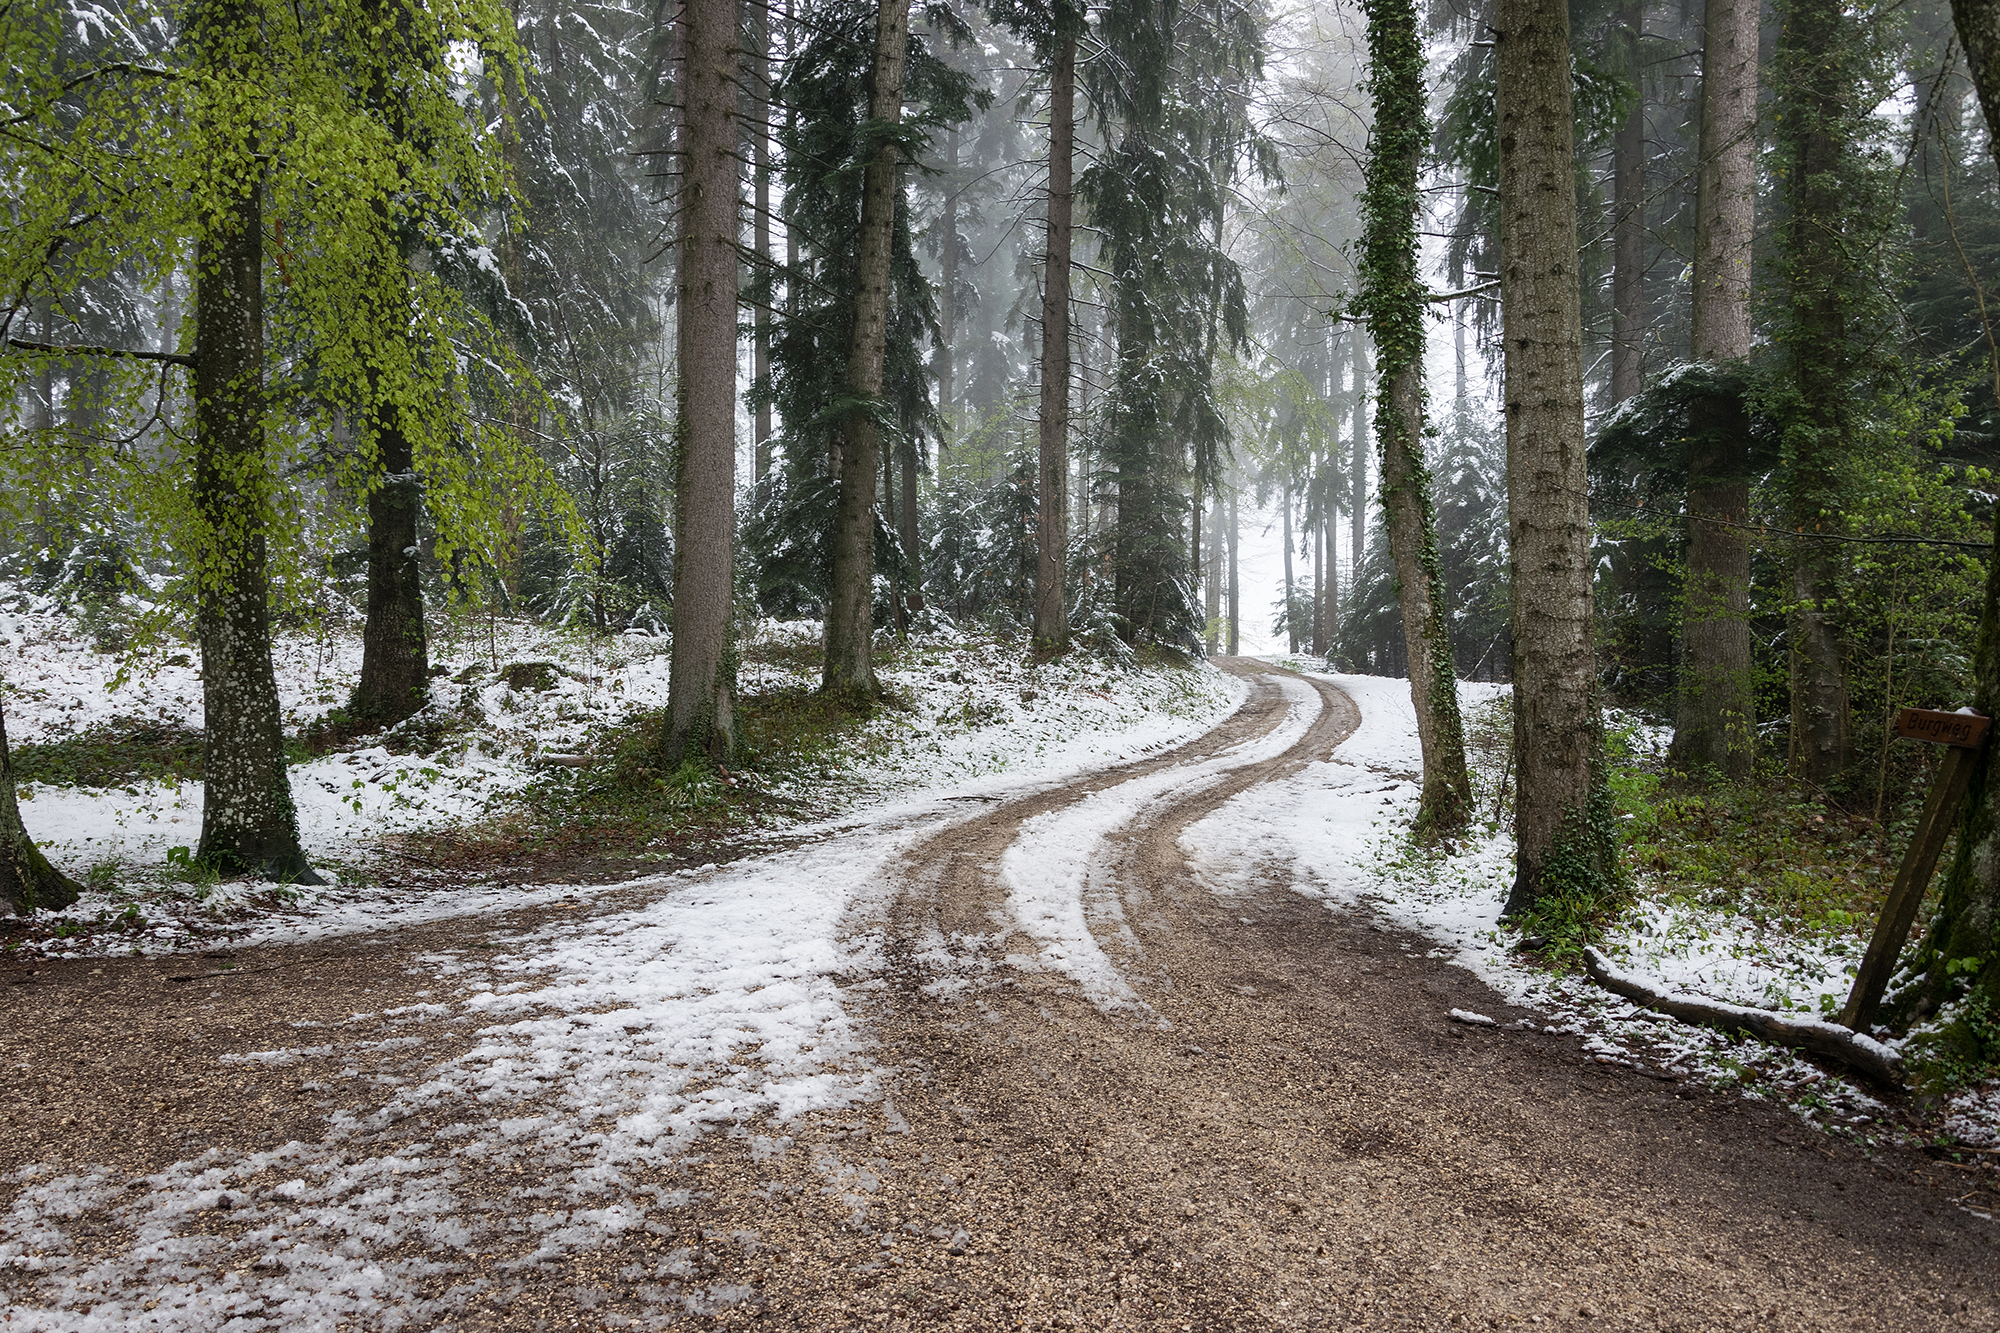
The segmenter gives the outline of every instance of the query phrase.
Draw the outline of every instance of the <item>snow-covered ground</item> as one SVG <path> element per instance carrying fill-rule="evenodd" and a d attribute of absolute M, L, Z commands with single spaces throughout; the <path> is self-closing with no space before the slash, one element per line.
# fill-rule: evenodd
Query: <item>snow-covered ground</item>
<path fill-rule="evenodd" d="M 341 1064 L 331 1080 L 367 1080 L 372 1110 L 334 1112 L 324 1137 L 257 1152 L 210 1151 L 143 1177 L 30 1165 L 0 1226 L 0 1263 L 36 1275 L 41 1303 L 11 1310 L 12 1327 L 75 1330 L 437 1326 L 531 1269 L 609 1245 L 686 1201 L 651 1171 L 721 1133 L 749 1140 L 752 1159 L 789 1152 L 796 1117 L 882 1097 L 885 1085 L 858 1002 L 879 981 L 896 861 L 918 841 L 988 808 L 984 799 L 1024 794 L 1200 735 L 1241 702 L 1242 686 L 1214 671 L 1122 673 L 1084 662 L 1039 669 L 990 644 L 938 642 L 908 656 L 890 679 L 908 708 L 886 714 L 858 797 L 836 818 L 800 828 L 791 850 L 620 886 L 645 890 L 644 903 L 536 926 L 421 957 L 423 1001 L 300 1031 L 295 1044 L 225 1057 L 232 1062 Z M 1782 1052 L 1662 1021 L 1587 984 L 1523 964 L 1496 920 L 1510 872 L 1499 829 L 1433 856 L 1413 855 L 1404 840 L 1419 760 L 1405 681 L 1340 676 L 1363 721 L 1332 759 L 1232 800 L 1184 833 L 1183 848 L 1221 895 L 1272 877 L 1333 906 L 1369 909 L 1431 937 L 1437 950 L 1609 1062 L 1660 1065 L 1788 1101 L 1815 1122 L 1871 1138 L 1882 1108 L 1857 1087 Z M 468 792 L 523 781 L 535 749 L 580 746 L 593 726 L 664 698 L 664 659 L 647 644 L 606 645 L 596 660 L 520 634 L 446 698 L 478 715 L 471 743 L 430 778 L 362 799 L 356 825 L 316 824 L 317 849 L 483 809 Z M 1102 880 L 1107 835 L 1161 797 L 1283 750 L 1311 723 L 1317 699 L 1301 685 L 1274 733 L 1209 758 L 1133 778 L 1028 825 L 997 866 L 1035 965 L 1065 973 L 1107 1008 L 1127 1007 L 1137 995 L 1098 941 L 1117 929 L 1115 889 Z M 1850 961 L 1816 945 L 1775 945 L 1727 918 L 1655 905 L 1633 912 L 1606 943 L 1624 965 L 1721 998 L 1818 1010 L 1820 995 L 1841 992 Z M 21 709 L 25 736 L 61 736 L 65 689 L 100 688 L 110 672 L 16 617 L 4 627 L 14 663 L 51 661 Z M 263 918 L 251 938 L 293 939 L 395 924 L 387 903 L 333 893 Z M 666 1314 L 706 1312 L 745 1294 L 698 1285 L 673 1258 L 628 1276 Z M 432 894 L 402 917 L 484 913 L 534 899 L 487 885 Z M 294 646 L 286 696 L 299 721 L 328 703 L 321 660 Z M 511 690 L 490 675 L 494 658 L 560 661 L 565 673 L 550 692 Z M 169 707 L 178 686 L 166 667 L 102 716 Z M 1954 1123 L 1971 1139 L 2000 1127 L 1994 1100 L 1966 1097 Z M 817 1158 L 830 1190 L 866 1198 L 865 1165 Z M 113 791 L 73 799 L 99 819 L 139 798 Z M 106 1216 L 129 1240 L 107 1251 L 79 1229 Z M 452 1277 L 472 1254 L 498 1260 L 499 1279 Z M 130 856 L 162 844 L 150 829 L 117 844 Z M 1468 710 L 1491 703 L 1494 687 L 1464 686 Z M 74 829 L 58 829 L 55 853 L 75 854 Z M 549 887 L 534 896 L 583 898 L 591 889 Z M 439 657 L 457 673 L 472 654 L 446 649 Z M 52 790 L 23 806 L 38 824 Z M 1492 809 L 1494 774 L 1486 774 L 1480 808 Z"/>
<path fill-rule="evenodd" d="M 190 916 L 216 921 L 280 912 L 256 937 L 353 929 L 535 901 L 573 891 L 482 886 L 425 891 L 419 874 L 403 873 L 400 892 L 385 895 L 376 886 L 387 835 L 449 829 L 499 813 L 534 778 L 541 755 L 573 753 L 635 715 L 666 706 L 669 656 L 663 638 L 590 636 L 515 622 L 444 623 L 436 633 L 430 709 L 445 727 L 444 745 L 426 756 L 366 742 L 291 767 L 305 850 L 331 884 L 272 895 L 268 884 L 228 883 L 144 894 L 152 930 L 97 944 L 86 938 L 24 946 L 70 957 L 101 947 L 171 949 L 187 943 Z M 1216 671 L 1121 670 L 1082 656 L 1040 665 L 1008 645 L 946 633 L 917 640 L 880 673 L 900 706 L 882 710 L 822 780 L 767 788 L 817 809 L 858 808 L 987 777 L 1060 773 L 1135 755 L 1198 735 L 1236 704 L 1241 687 Z M 68 616 L 46 610 L 0 612 L 0 668 L 9 740 L 18 745 L 59 741 L 98 726 L 157 720 L 197 730 L 201 723 L 200 682 L 190 649 L 169 646 L 134 664 L 98 652 Z M 80 920 L 114 917 L 134 905 L 133 880 L 161 872 L 177 849 L 198 845 L 202 783 L 167 780 L 106 787 L 23 785 L 18 790 L 26 826 L 55 864 L 98 885 L 65 915 Z M 287 729 L 295 735 L 344 699 L 359 669 L 359 640 L 351 633 L 279 636 L 275 658 Z M 816 684 L 810 649 L 818 625 L 765 623 L 747 646 L 738 684 L 743 695 Z M 555 667 L 548 689 L 510 685 L 501 672 L 514 663 L 549 663 Z"/>
<path fill-rule="evenodd" d="M 505 1253 L 504 1270 L 523 1271 L 611 1243 L 686 1199 L 643 1178 L 714 1132 L 761 1126 L 752 1157 L 789 1152 L 788 1121 L 881 1095 L 853 993 L 879 972 L 893 861 L 917 841 L 1004 798 L 1176 745 L 1211 728 L 1242 701 L 1242 684 L 1213 670 L 1121 672 L 1084 661 L 1039 668 L 990 643 L 939 642 L 907 655 L 886 680 L 904 706 L 885 714 L 856 787 L 871 793 L 832 820 L 798 828 L 792 851 L 620 885 L 649 895 L 645 905 L 487 939 L 487 947 L 422 956 L 436 999 L 301 1032 L 297 1045 L 224 1056 L 230 1062 L 352 1061 L 334 1077 L 376 1083 L 380 1104 L 363 1115 L 335 1111 L 325 1138 L 252 1153 L 209 1152 L 143 1178 L 29 1166 L 9 1182 L 22 1187 L 0 1225 L 0 1261 L 38 1276 L 42 1305 L 10 1311 L 11 1328 L 430 1327 L 505 1289 L 479 1279 L 425 1298 L 424 1286 L 474 1253 Z M 456 686 L 488 722 L 475 734 L 498 752 L 440 759 L 438 775 L 362 803 L 351 822 L 307 822 L 314 849 L 479 812 L 473 793 L 524 780 L 534 747 L 572 747 L 608 715 L 664 700 L 665 658 L 641 643 L 582 663 L 522 634 L 499 660 L 559 660 L 566 669 L 558 688 L 529 698 L 494 681 Z M 571 885 L 522 892 L 484 885 L 406 900 L 327 892 L 261 918 L 246 941 L 297 940 L 589 894 Z M 39 826 L 60 795 L 75 823 L 57 828 L 52 853 L 74 854 L 76 831 L 146 795 L 43 789 L 23 808 Z M 29 634 L 17 616 L 7 631 L 20 660 L 65 664 L 36 679 L 86 691 L 104 686 L 47 625 Z M 690 1282 L 669 1264 L 641 1274 L 668 1313 L 702 1313 L 743 1295 Z M 186 785 L 160 821 L 186 833 L 121 834 L 120 851 L 134 856 L 194 830 L 199 796 Z M 108 1214 L 133 1237 L 116 1255 L 83 1259 L 74 1228 L 84 1214 Z M 25 698 L 22 733 L 40 739 L 62 736 L 63 695 L 47 683 Z M 164 670 L 98 717 L 175 706 L 175 680 Z M 310 655 L 292 650 L 287 693 L 301 719 L 327 702 L 298 679 Z M 467 1179 L 533 1163 L 497 1207 Z M 461 1054 L 437 1063 L 423 1049 L 469 1027 L 474 1039 Z M 866 1184 L 831 1155 L 819 1164 L 838 1190 Z M 779 668 L 746 669 L 746 690 L 793 682 Z M 407 1047 L 406 1076 L 380 1073 L 381 1053 Z M 217 1208 L 228 1209 L 229 1229 L 208 1225 Z"/>

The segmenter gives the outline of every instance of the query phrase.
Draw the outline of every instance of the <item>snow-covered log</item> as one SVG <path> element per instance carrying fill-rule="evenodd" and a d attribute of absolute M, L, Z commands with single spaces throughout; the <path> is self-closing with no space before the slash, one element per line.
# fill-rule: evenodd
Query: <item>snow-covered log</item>
<path fill-rule="evenodd" d="M 1893 1086 L 1901 1085 L 1902 1061 L 1896 1052 L 1866 1035 L 1818 1018 L 1790 1016 L 1671 992 L 1657 982 L 1622 971 L 1595 949 L 1585 948 L 1584 955 L 1589 974 L 1600 987 L 1687 1023 L 1706 1025 L 1730 1031 L 1747 1031 L 1759 1039 L 1775 1044 L 1798 1047 L 1840 1061 L 1877 1082 Z"/>

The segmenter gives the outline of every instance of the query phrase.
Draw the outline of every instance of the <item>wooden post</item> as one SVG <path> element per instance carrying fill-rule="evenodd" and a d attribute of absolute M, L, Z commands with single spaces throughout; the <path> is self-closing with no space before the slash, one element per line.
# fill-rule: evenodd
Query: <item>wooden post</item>
<path fill-rule="evenodd" d="M 1968 712 L 1953 713 L 1903 708 L 1896 721 L 1895 736 L 1950 746 L 1884 906 L 1840 1021 L 1854 1031 L 1867 1031 L 1909 934 L 1947 837 L 1953 829 L 1978 756 L 1986 741 L 1991 719 Z"/>

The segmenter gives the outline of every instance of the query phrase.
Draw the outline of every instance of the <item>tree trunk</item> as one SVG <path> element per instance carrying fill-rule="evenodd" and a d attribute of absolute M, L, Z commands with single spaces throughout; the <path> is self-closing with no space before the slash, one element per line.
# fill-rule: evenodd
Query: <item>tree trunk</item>
<path fill-rule="evenodd" d="M 772 248 L 770 209 L 770 31 L 769 10 L 765 0 L 751 0 L 744 6 L 748 21 L 750 76 L 750 125 L 753 138 L 753 250 L 758 265 L 768 265 Z M 761 483 L 769 477 L 773 459 L 772 443 L 773 411 L 770 401 L 759 401 L 753 422 L 754 479 Z M 757 304 L 753 312 L 753 383 L 768 384 L 771 341 L 768 299 Z"/>
<path fill-rule="evenodd" d="M 945 170 L 942 178 L 943 234 L 940 249 L 939 314 L 939 337 L 936 362 L 939 391 L 939 408 L 947 438 L 954 424 L 955 384 L 955 347 L 959 256 L 958 237 L 958 170 L 959 147 L 958 131 L 955 125 L 945 132 Z"/>
<path fill-rule="evenodd" d="M 1239 543 L 1240 527 L 1238 516 L 1238 496 L 1232 488 L 1227 500 L 1228 514 L 1227 552 L 1228 566 L 1228 609 L 1227 654 L 1233 657 L 1240 654 L 1240 639 L 1239 635 L 1240 615 Z"/>
<path fill-rule="evenodd" d="M 1643 385 L 1643 345 L 1646 320 L 1644 281 L 1645 195 L 1645 146 L 1644 83 L 1639 51 L 1644 8 L 1638 0 L 1624 0 L 1619 17 L 1619 45 L 1635 91 L 1631 108 L 1617 128 L 1614 139 L 1613 346 L 1611 356 L 1611 399 L 1616 404 L 1636 395 Z"/>
<path fill-rule="evenodd" d="M 1076 35 L 1068 31 L 1059 35 L 1051 66 L 1051 100 L 1047 205 L 1047 249 L 1043 289 L 1038 488 L 1038 544 L 1032 640 L 1038 652 L 1056 654 L 1067 651 L 1069 638 L 1065 592 L 1068 499 L 1067 488 L 1070 369 L 1070 282 Z"/>
<path fill-rule="evenodd" d="M 1430 476 L 1424 454 L 1425 404 L 1424 369 L 1426 302 L 1418 267 L 1418 173 L 1429 132 L 1424 88 L 1422 42 L 1413 0 L 1366 0 L 1373 124 L 1363 200 L 1364 219 L 1361 304 L 1377 353 L 1379 396 L 1375 414 L 1384 523 L 1396 572 L 1412 701 L 1418 724 L 1424 776 L 1416 828 L 1448 834 L 1464 824 L 1471 802 Z"/>
<path fill-rule="evenodd" d="M 739 267 L 735 111 L 735 5 L 732 0 L 684 0 L 681 19 L 683 134 L 677 298 L 678 404 L 675 501 L 677 534 L 665 764 L 673 768 L 695 754 L 724 761 L 734 742 L 732 623 L 735 462 L 734 428 Z"/>
<path fill-rule="evenodd" d="M 1588 519 L 1568 8 L 1564 0 L 1498 0 L 1495 21 L 1501 228 L 1501 268 L 1514 669 L 1516 877 L 1504 911 L 1509 917 L 1543 908 L 1577 922 L 1606 901 L 1619 885 L 1616 834 L 1605 776 L 1602 724 L 1596 693 Z"/>
<path fill-rule="evenodd" d="M 81 888 L 52 867 L 24 828 L 19 809 L 9 746 L 4 727 L 4 711 L 0 711 L 0 901 L 15 916 L 26 916 L 38 910 L 57 910 L 75 903 Z"/>
<path fill-rule="evenodd" d="M 918 493 L 918 461 L 915 435 L 912 431 L 901 447 L 901 500 L 900 513 L 902 542 L 909 569 L 910 586 L 907 591 L 905 603 L 907 610 L 913 613 L 924 610 L 923 583 L 924 569 L 919 528 Z"/>
<path fill-rule="evenodd" d="M 1789 521 L 1798 532 L 1815 533 L 1841 526 L 1844 464 L 1856 447 L 1850 387 L 1856 372 L 1845 312 L 1858 276 L 1850 256 L 1854 204 L 1843 195 L 1854 150 L 1846 132 L 1849 105 L 1859 93 L 1849 53 L 1856 42 L 1837 0 L 1791 0 L 1783 6 L 1777 55 L 1779 94 L 1776 134 L 1786 205 L 1779 266 L 1789 293 L 1790 330 L 1785 342 L 1796 407 L 1785 429 L 1785 489 Z M 1793 553 L 1793 602 L 1790 665 L 1790 769 L 1795 776 L 1823 787 L 1846 769 L 1851 760 L 1849 707 L 1844 656 L 1832 623 L 1839 560 L 1831 543 L 1802 539 Z"/>
<path fill-rule="evenodd" d="M 398 723 L 423 708 L 429 690 L 429 660 L 418 552 L 422 500 L 412 446 L 400 408 L 382 395 L 379 370 L 369 377 L 375 393 L 366 417 L 376 467 L 368 500 L 368 577 L 361 671 L 347 708 L 358 721 L 374 727 Z M 406 340 L 411 314 L 408 296 L 408 261 L 396 237 L 386 198 L 373 206 L 382 241 L 367 279 L 372 290 L 363 296 L 357 313 L 381 322 L 376 337 L 386 342 Z M 409 129 L 392 85 L 422 58 L 397 16 L 374 5 L 377 63 L 367 73 L 377 81 L 367 99 L 394 143 L 408 143 Z"/>
<path fill-rule="evenodd" d="M 1745 522 L 1748 510 L 1748 435 L 1734 441 L 1710 438 L 1689 456 L 1688 523 L 1678 717 L 1669 758 L 1684 771 L 1711 767 L 1732 778 L 1747 778 L 1754 758 L 1755 718 L 1748 605 L 1750 546 Z M 1708 0 L 1706 10 L 1691 351 L 1694 361 L 1723 366 L 1744 360 L 1752 349 L 1750 294 L 1754 208 L 1760 0 Z"/>
<path fill-rule="evenodd" d="M 1209 507 L 1209 546 L 1204 583 L 1204 610 L 1206 629 L 1206 653 L 1212 657 L 1219 653 L 1221 644 L 1222 610 L 1222 536 L 1223 502 L 1219 493 Z M 1194 519 L 1199 523 L 1201 516 L 1198 506 Z"/>
<path fill-rule="evenodd" d="M 421 494 L 410 441 L 398 422 L 396 408 L 381 411 L 374 436 L 380 473 L 368 498 L 368 582 L 361 671 L 347 709 L 357 720 L 376 727 L 400 722 L 422 708 L 428 695 L 429 663 L 418 553 Z"/>
<path fill-rule="evenodd" d="M 242 143 L 233 187 L 199 239 L 196 252 L 195 449 L 192 499 L 201 537 L 196 618 L 204 701 L 204 802 L 198 859 L 220 870 L 317 885 L 302 848 L 286 767 L 282 722 L 271 652 L 266 515 L 279 500 L 270 470 L 264 429 L 261 168 L 247 145 Z M 231 52 L 214 63 L 236 68 L 255 28 L 241 4 L 210 7 L 196 37 L 206 55 L 217 48 Z"/>
<path fill-rule="evenodd" d="M 1935 915 L 1911 967 L 1920 980 L 1906 990 L 1898 1007 L 1903 1016 L 1930 1014 L 1964 995 L 1990 1015 L 2000 1012 L 2000 770 L 1993 761 L 2000 742 L 1990 741 L 1976 761 L 1958 825 L 1955 856 L 1946 874 Z M 2000 162 L 2000 0 L 1953 0 L 1952 15 L 1979 99 L 1996 162 Z M 2000 717 L 2000 509 L 1995 509 L 1994 549 L 1989 558 L 1984 604 L 1974 652 L 1975 712 Z M 1942 1034 L 1954 1054 L 1972 1068 L 2000 1057 L 2000 1051 L 1963 1010 Z"/>
<path fill-rule="evenodd" d="M 1284 600 L 1289 652 L 1295 656 L 1299 651 L 1301 642 L 1298 610 L 1295 602 L 1293 565 L 1291 481 L 1288 471 L 1281 483 L 1281 535 L 1283 550 L 1283 570 Z"/>
<path fill-rule="evenodd" d="M 1351 538 L 1351 569 L 1355 587 L 1359 587 L 1359 577 L 1366 558 L 1367 465 L 1368 411 L 1369 350 L 1363 330 L 1356 328 L 1352 335 L 1352 443 L 1350 498 Z"/>
<path fill-rule="evenodd" d="M 1323 512 L 1313 531 L 1314 551 L 1314 583 L 1315 593 L 1312 648 L 1314 655 L 1325 658 L 1328 650 L 1328 626 L 1331 609 L 1330 591 L 1327 584 L 1326 529 L 1330 515 Z"/>
<path fill-rule="evenodd" d="M 839 506 L 827 620 L 822 690 L 870 706 L 882 692 L 872 665 L 873 495 L 880 441 L 876 420 L 869 411 L 850 411 L 843 424 Z M 849 393 L 858 400 L 880 399 L 884 373 L 884 347 L 891 275 L 891 246 L 898 154 L 894 141 L 884 139 L 865 171 L 856 277 L 855 316 L 848 361 Z M 887 127 L 900 123 L 910 0 L 882 0 L 878 13 L 870 107 L 870 120 Z"/>

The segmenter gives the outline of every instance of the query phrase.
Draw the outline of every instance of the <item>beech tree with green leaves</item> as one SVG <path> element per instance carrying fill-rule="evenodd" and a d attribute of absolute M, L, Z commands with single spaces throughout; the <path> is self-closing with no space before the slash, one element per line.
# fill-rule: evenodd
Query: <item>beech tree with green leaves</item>
<path fill-rule="evenodd" d="M 125 398 L 105 416 L 132 421 L 185 412 L 185 435 L 134 435 L 124 447 L 58 455 L 28 445 L 9 466 L 87 466 L 114 478 L 176 564 L 178 604 L 189 609 L 204 665 L 204 815 L 198 858 L 222 870 L 296 880 L 310 879 L 289 784 L 270 644 L 276 583 L 295 578 L 300 561 L 298 479 L 320 473 L 334 494 L 365 499 L 389 484 L 422 486 L 441 557 L 494 551 L 504 540 L 503 512 L 526 503 L 560 506 L 546 468 L 476 407 L 528 382 L 519 362 L 450 277 L 478 264 L 481 235 L 473 213 L 506 191 L 501 145 L 461 98 L 464 76 L 436 53 L 476 52 L 495 70 L 515 60 L 511 18 L 489 0 L 444 4 L 349 0 L 295 6 L 263 0 L 198 0 L 122 12 L 87 68 L 29 84 L 5 149 L 10 176 L 27 184 L 0 260 L 10 354 L 0 365 L 8 389 L 42 357 L 190 371 L 186 379 L 127 376 Z M 13 312 L 35 305 L 54 309 L 115 272 L 158 290 L 193 286 L 192 318 L 163 332 L 188 348 L 36 346 L 13 331 Z M 29 68 L 56 31 L 9 11 L 3 30 L 10 67 Z M 353 426 L 357 443 L 344 453 L 317 448 L 339 418 Z M 275 412 L 274 366 L 296 415 Z M 420 247 L 432 262 L 419 274 L 406 257 Z"/>

